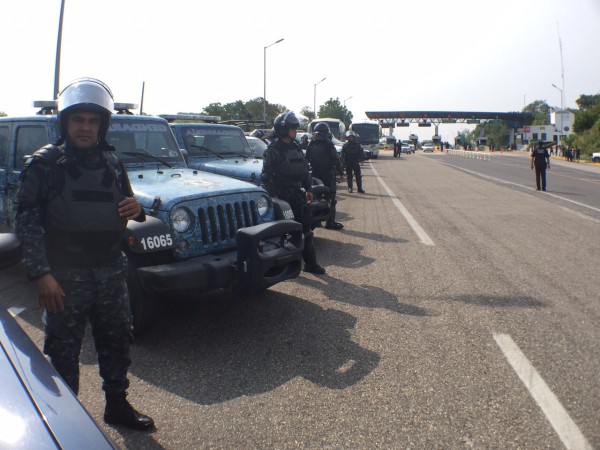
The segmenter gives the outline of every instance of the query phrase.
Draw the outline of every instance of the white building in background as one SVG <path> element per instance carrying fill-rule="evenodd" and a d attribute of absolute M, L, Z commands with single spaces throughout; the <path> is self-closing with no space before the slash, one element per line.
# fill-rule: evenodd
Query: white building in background
<path fill-rule="evenodd" d="M 551 114 L 551 124 L 555 126 L 555 131 L 553 137 L 554 142 L 558 143 L 559 139 L 559 135 L 561 135 L 561 129 L 563 138 L 569 135 L 573 132 L 573 124 L 575 116 L 572 112 L 558 108 L 554 108 Z"/>
<path fill-rule="evenodd" d="M 562 137 L 563 139 L 573 133 L 573 124 L 575 115 L 572 112 L 556 108 L 551 112 L 550 125 L 526 125 L 517 130 L 516 139 L 517 148 L 520 149 L 529 145 L 531 141 L 540 141 L 547 142 L 552 141 L 558 144 L 560 132 L 562 128 Z"/>

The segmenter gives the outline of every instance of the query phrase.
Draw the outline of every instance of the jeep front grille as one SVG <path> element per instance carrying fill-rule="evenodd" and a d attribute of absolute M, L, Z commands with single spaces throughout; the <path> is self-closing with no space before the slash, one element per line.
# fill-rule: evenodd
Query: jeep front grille
<path fill-rule="evenodd" d="M 237 229 L 260 224 L 254 200 L 238 202 L 222 204 L 215 206 L 202 207 L 198 209 L 198 216 L 201 236 L 200 237 L 202 244 L 216 243 L 235 239 Z"/>

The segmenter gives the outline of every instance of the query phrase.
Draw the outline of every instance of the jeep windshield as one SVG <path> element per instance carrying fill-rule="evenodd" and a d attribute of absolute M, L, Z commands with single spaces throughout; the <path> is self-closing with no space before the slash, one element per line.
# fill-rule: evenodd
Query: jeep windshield
<path fill-rule="evenodd" d="M 107 137 L 107 142 L 115 148 L 120 160 L 125 164 L 138 164 L 159 163 L 170 167 L 174 165 L 185 165 L 183 156 L 166 121 L 155 117 L 133 116 L 120 116 L 114 115 Z"/>
<path fill-rule="evenodd" d="M 203 124 L 201 127 L 197 126 L 184 127 L 183 134 L 185 147 L 190 157 L 207 157 L 230 158 L 235 156 L 245 158 L 254 158 L 253 153 L 241 129 L 222 125 L 214 126 Z"/>

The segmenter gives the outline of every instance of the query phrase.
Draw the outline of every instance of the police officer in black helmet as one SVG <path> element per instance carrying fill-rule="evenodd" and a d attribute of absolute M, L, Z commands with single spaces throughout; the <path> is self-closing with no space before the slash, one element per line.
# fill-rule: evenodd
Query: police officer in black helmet
<path fill-rule="evenodd" d="M 21 175 L 16 230 L 22 244 L 24 265 L 29 279 L 35 281 L 39 304 L 44 311 L 45 336 L 44 350 L 53 365 L 76 395 L 79 388 L 79 356 L 87 322 L 90 323 L 98 356 L 99 369 L 106 397 L 105 422 L 142 430 L 153 428 L 155 421 L 134 409 L 126 399 L 128 384 L 127 372 L 130 364 L 129 347 L 132 337 L 131 316 L 126 282 L 127 258 L 120 250 L 121 240 L 128 220 L 145 221 L 144 211 L 134 196 L 125 170 L 106 139 L 114 104 L 111 92 L 105 84 L 95 79 L 85 78 L 76 80 L 67 86 L 58 96 L 58 118 L 61 135 L 56 142 L 37 151 L 29 158 Z"/>
<path fill-rule="evenodd" d="M 343 224 L 335 221 L 336 215 L 336 206 L 337 202 L 336 197 L 337 186 L 336 175 L 343 179 L 343 173 L 341 164 L 334 145 L 330 137 L 331 133 L 328 125 L 324 122 L 320 122 L 315 125 L 313 138 L 307 146 L 306 157 L 312 169 L 312 175 L 322 181 L 324 185 L 330 189 L 331 206 L 329 215 L 325 227 L 329 229 L 339 230 L 343 228 Z"/>
<path fill-rule="evenodd" d="M 307 203 L 312 201 L 311 182 L 311 177 L 308 170 L 308 164 L 301 149 L 295 141 L 299 121 L 293 112 L 289 111 L 275 117 L 273 133 L 273 140 L 265 151 L 263 159 L 263 168 L 261 180 L 262 185 L 272 197 L 281 199 L 289 203 L 293 211 L 295 220 L 302 224 L 305 239 L 303 254 L 305 271 L 316 274 L 325 274 L 325 269 L 317 263 L 316 255 L 311 227 L 311 213 Z"/>

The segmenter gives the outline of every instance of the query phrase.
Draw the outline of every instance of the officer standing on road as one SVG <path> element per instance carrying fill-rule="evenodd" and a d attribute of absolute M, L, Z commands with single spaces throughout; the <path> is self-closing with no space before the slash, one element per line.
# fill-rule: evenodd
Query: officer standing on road
<path fill-rule="evenodd" d="M 43 147 L 29 158 L 22 173 L 17 215 L 16 232 L 22 244 L 24 265 L 29 279 L 35 281 L 40 306 L 44 311 L 45 336 L 44 349 L 52 364 L 76 395 L 79 389 L 79 356 L 87 322 L 91 324 L 106 401 L 104 420 L 110 424 L 119 424 L 141 430 L 153 428 L 154 421 L 134 409 L 126 399 L 128 384 L 127 372 L 130 365 L 129 348 L 132 337 L 131 316 L 126 282 L 127 260 L 120 246 L 128 220 L 145 221 L 144 210 L 134 197 L 125 169 L 106 140 L 114 104 L 112 94 L 104 83 L 91 77 L 72 81 L 58 96 L 58 118 L 60 137 L 54 144 Z"/>
<path fill-rule="evenodd" d="M 305 239 L 303 252 L 304 266 L 304 271 L 316 274 L 325 274 L 325 269 L 317 263 L 311 224 L 312 217 L 308 203 L 312 201 L 313 196 L 311 190 L 312 183 L 307 161 L 301 149 L 295 141 L 299 121 L 293 112 L 289 111 L 278 115 L 274 121 L 273 140 L 265 151 L 263 158 L 263 167 L 261 179 L 261 184 L 272 197 L 281 199 L 289 203 L 292 209 L 295 220 L 302 224 Z"/>
<path fill-rule="evenodd" d="M 353 191 L 353 173 L 355 178 L 359 193 L 365 193 L 362 187 L 362 179 L 360 163 L 365 160 L 365 155 L 361 145 L 356 140 L 356 135 L 354 131 L 347 131 L 346 136 L 347 142 L 343 145 L 341 153 L 342 162 L 346 169 L 346 173 L 348 186 L 348 190 L 351 194 Z"/>
<path fill-rule="evenodd" d="M 335 221 L 336 213 L 336 206 L 337 202 L 336 197 L 337 183 L 336 179 L 337 175 L 343 178 L 343 170 L 333 142 L 329 139 L 330 131 L 329 127 L 325 122 L 320 122 L 315 125 L 313 138 L 307 148 L 306 157 L 312 169 L 312 175 L 322 181 L 324 185 L 330 189 L 330 195 L 331 203 L 330 214 L 327 220 L 325 227 L 329 229 L 339 230 L 343 228 L 342 224 Z"/>
<path fill-rule="evenodd" d="M 396 157 L 401 157 L 401 154 L 402 142 L 399 138 L 394 144 L 394 151 L 393 156 Z"/>
<path fill-rule="evenodd" d="M 535 165 L 536 182 L 537 190 L 540 191 L 540 183 L 541 185 L 541 190 L 546 192 L 546 169 L 550 169 L 550 156 L 547 149 L 543 148 L 541 143 L 538 142 L 534 148 L 531 153 L 531 169 L 533 170 Z"/>
<path fill-rule="evenodd" d="M 309 135 L 305 133 L 301 135 L 301 141 L 299 145 L 302 150 L 307 150 L 309 143 Z"/>

